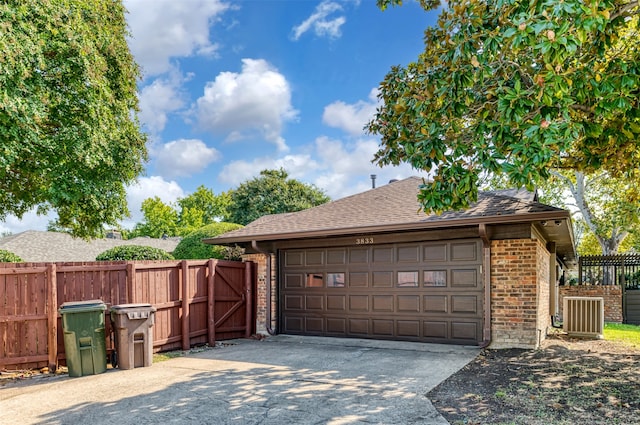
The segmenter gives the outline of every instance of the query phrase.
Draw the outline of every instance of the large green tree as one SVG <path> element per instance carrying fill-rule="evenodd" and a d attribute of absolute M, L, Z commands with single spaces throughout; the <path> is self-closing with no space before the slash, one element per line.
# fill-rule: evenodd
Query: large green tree
<path fill-rule="evenodd" d="M 330 198 L 314 185 L 310 185 L 288 177 L 288 173 L 283 169 L 277 170 L 264 170 L 260 172 L 260 176 L 247 181 L 231 192 L 231 202 L 228 208 L 229 215 L 227 221 L 245 225 L 265 215 L 299 211 L 328 202 Z"/>
<path fill-rule="evenodd" d="M 118 0 L 5 0 L 0 3 L 0 165 L 0 221 L 10 213 L 20 217 L 35 206 L 41 214 L 51 209 L 58 213 L 57 224 L 78 236 L 89 237 L 99 234 L 104 224 L 114 225 L 128 215 L 125 187 L 139 175 L 146 157 L 145 136 L 141 131 L 136 115 L 138 105 L 136 84 L 140 74 L 126 42 L 127 31 L 124 6 Z"/>
<path fill-rule="evenodd" d="M 479 178 L 484 173 L 503 173 L 514 185 L 530 187 L 549 177 L 551 169 L 572 170 L 587 173 L 606 171 L 610 176 L 634 182 L 634 189 L 627 193 L 629 202 L 637 201 L 640 184 L 640 58 L 638 0 L 546 0 L 542 1 L 490 0 L 451 0 L 441 11 L 437 25 L 425 31 L 425 50 L 414 63 L 393 68 L 381 83 L 379 96 L 384 102 L 368 126 L 370 132 L 381 136 L 382 144 L 374 159 L 379 165 L 406 163 L 432 173 L 432 180 L 423 185 L 419 199 L 425 210 L 438 212 L 465 207 L 476 200 Z M 425 10 L 440 7 L 438 0 L 419 0 Z M 380 8 L 400 4 L 402 0 L 377 0 Z"/>
<path fill-rule="evenodd" d="M 554 171 L 549 179 L 541 185 L 544 194 L 543 201 L 575 211 L 575 220 L 577 225 L 584 228 L 579 247 L 579 252 L 583 255 L 590 255 L 597 254 L 610 255 L 617 254 L 621 249 L 626 239 L 633 233 L 640 231 L 640 203 L 628 201 L 628 192 L 636 191 L 635 182 L 624 179 L 615 178 L 605 172 L 600 172 L 587 175 L 579 171 L 567 172 L 560 172 Z M 633 243 L 630 238 L 628 245 Z"/>
<path fill-rule="evenodd" d="M 213 190 L 207 188 L 202 184 L 196 191 L 177 201 L 179 207 L 179 226 L 182 234 L 187 234 L 205 225 L 213 223 L 222 219 L 227 216 L 227 208 L 230 202 L 230 196 L 227 192 L 216 196 Z"/>
<path fill-rule="evenodd" d="M 141 210 L 144 216 L 143 221 L 136 224 L 129 237 L 146 236 L 156 238 L 160 238 L 164 236 L 175 236 L 179 235 L 178 228 L 178 212 L 170 205 L 165 204 L 158 196 L 152 198 L 148 198 L 143 201 L 141 206 Z"/>

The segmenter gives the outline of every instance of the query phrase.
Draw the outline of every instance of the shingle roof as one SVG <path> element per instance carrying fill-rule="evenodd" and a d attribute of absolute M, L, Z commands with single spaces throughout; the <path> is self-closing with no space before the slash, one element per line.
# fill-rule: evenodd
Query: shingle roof
<path fill-rule="evenodd" d="M 114 239 L 97 239 L 89 241 L 72 237 L 65 233 L 38 231 L 26 231 L 21 233 L 0 238 L 0 249 L 8 250 L 19 256 L 26 262 L 63 262 L 94 261 L 97 255 L 113 247 L 123 245 L 136 245 L 149 246 L 162 249 L 168 252 L 172 252 L 180 241 L 174 238 L 166 239 L 159 239 L 140 237 L 128 240 Z"/>
<path fill-rule="evenodd" d="M 421 211 L 417 196 L 422 179 L 418 177 L 411 177 L 309 209 L 297 212 L 265 216 L 240 229 L 229 232 L 215 238 L 204 240 L 208 243 L 223 243 L 246 242 L 252 240 L 271 240 L 377 231 L 416 230 L 465 224 L 513 222 L 518 221 L 524 222 L 544 219 L 569 218 L 569 212 L 534 201 L 535 195 L 530 192 L 516 191 L 496 191 L 479 193 L 478 201 L 466 210 L 446 212 L 440 215 L 431 214 L 427 215 Z"/>

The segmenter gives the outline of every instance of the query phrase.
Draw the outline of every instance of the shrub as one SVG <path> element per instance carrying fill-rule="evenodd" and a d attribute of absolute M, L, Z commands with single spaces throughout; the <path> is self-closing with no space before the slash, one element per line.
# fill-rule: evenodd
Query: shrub
<path fill-rule="evenodd" d="M 13 253 L 9 251 L 0 249 L 0 262 L 14 263 L 23 262 L 23 261 L 20 257 Z"/>
<path fill-rule="evenodd" d="M 202 239 L 215 237 L 229 231 L 238 229 L 244 226 L 233 223 L 219 222 L 221 223 L 213 223 L 202 227 L 192 232 L 182 239 L 175 249 L 173 253 L 176 259 L 223 259 L 228 258 L 229 249 L 223 246 L 209 245 L 202 242 Z"/>
<path fill-rule="evenodd" d="M 96 257 L 96 261 L 107 261 L 130 260 L 173 260 L 174 258 L 171 254 L 161 249 L 147 246 L 133 245 L 122 245 L 110 249 L 103 252 Z"/>

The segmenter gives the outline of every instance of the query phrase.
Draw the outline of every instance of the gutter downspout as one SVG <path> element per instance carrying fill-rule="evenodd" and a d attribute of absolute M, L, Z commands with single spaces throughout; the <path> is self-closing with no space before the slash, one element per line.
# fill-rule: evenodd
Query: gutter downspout
<path fill-rule="evenodd" d="M 271 253 L 266 251 L 259 248 L 256 241 L 252 239 L 251 245 L 254 250 L 266 256 L 266 274 L 265 278 L 266 294 L 266 322 L 265 326 L 267 331 L 269 335 L 274 335 L 276 334 L 271 325 L 272 321 L 272 309 L 271 286 L 272 282 L 271 259 Z"/>
<path fill-rule="evenodd" d="M 484 293 L 484 304 L 485 308 L 483 326 L 483 340 L 479 347 L 482 348 L 486 348 L 491 342 L 491 262 L 491 247 L 490 236 L 486 224 L 479 224 L 479 235 L 483 242 L 483 265 L 484 271 L 483 275 Z"/>

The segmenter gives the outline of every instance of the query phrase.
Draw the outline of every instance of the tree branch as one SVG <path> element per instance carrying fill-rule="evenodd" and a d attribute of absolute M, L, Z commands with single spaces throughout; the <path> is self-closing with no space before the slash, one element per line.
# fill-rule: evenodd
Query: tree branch
<path fill-rule="evenodd" d="M 611 15 L 610 20 L 613 20 L 619 17 L 627 14 L 632 9 L 640 6 L 640 0 L 635 0 L 637 1 L 632 1 L 620 7 L 620 9 L 615 12 Z"/>

